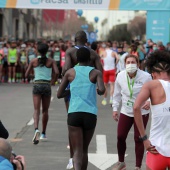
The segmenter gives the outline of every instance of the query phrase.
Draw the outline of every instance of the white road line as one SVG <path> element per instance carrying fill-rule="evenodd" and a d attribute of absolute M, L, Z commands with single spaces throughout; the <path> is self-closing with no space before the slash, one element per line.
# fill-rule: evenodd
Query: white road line
<path fill-rule="evenodd" d="M 29 126 L 33 125 L 34 121 L 34 119 L 32 117 L 31 120 L 26 124 Z"/>
<path fill-rule="evenodd" d="M 51 103 L 53 101 L 54 97 L 52 95 L 51 99 Z"/>
<path fill-rule="evenodd" d="M 107 154 L 107 146 L 106 139 L 106 135 L 96 135 L 97 150 L 96 153 L 99 154 Z"/>
<path fill-rule="evenodd" d="M 97 148 L 96 153 L 89 153 L 88 155 L 89 159 L 89 163 L 90 162 L 99 169 L 101 170 L 105 170 L 112 166 L 117 162 L 118 162 L 118 155 L 116 154 L 111 154 L 107 153 L 107 146 L 106 135 L 96 135 L 96 142 Z M 127 156 L 126 154 L 125 156 Z"/>

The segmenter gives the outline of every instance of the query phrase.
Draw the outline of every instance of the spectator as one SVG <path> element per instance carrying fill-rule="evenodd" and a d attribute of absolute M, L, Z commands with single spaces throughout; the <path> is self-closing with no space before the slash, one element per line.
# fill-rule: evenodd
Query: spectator
<path fill-rule="evenodd" d="M 5 139 L 1 138 L 0 139 L 0 170 L 14 170 L 13 166 L 15 166 L 17 170 L 25 170 L 25 160 L 23 156 L 15 156 L 17 157 L 12 156 L 12 147 L 10 145 Z"/>

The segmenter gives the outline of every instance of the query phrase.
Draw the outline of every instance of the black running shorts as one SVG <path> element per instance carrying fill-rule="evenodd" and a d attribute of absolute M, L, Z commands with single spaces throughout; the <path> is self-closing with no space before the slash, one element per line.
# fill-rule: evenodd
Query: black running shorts
<path fill-rule="evenodd" d="M 33 86 L 33 91 L 32 91 L 34 95 L 50 96 L 51 96 L 51 85 L 48 83 L 35 83 Z"/>
<path fill-rule="evenodd" d="M 96 126 L 97 120 L 97 116 L 91 113 L 83 112 L 77 112 L 73 113 L 69 113 L 68 115 L 67 124 L 70 126 L 81 127 L 85 130 L 90 130 L 95 128 Z"/>

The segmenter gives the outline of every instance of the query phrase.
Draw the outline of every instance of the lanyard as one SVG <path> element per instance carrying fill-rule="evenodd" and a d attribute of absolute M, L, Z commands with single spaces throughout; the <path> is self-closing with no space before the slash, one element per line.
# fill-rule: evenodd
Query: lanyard
<path fill-rule="evenodd" d="M 130 99 L 132 99 L 133 93 L 133 88 L 135 80 L 135 77 L 132 81 L 132 83 L 130 83 L 129 76 L 127 75 L 128 88 L 129 88 L 130 95 Z"/>

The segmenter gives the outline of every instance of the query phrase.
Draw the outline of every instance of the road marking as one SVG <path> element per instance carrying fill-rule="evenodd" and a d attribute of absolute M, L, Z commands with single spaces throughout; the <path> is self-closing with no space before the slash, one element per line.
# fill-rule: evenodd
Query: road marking
<path fill-rule="evenodd" d="M 117 162 L 118 162 L 118 154 L 108 154 L 107 151 L 107 146 L 106 135 L 96 135 L 96 145 L 97 147 L 95 155 L 94 153 L 90 153 L 88 154 L 89 162 L 91 163 L 101 170 L 105 170 L 107 169 Z M 127 156 L 126 154 L 125 156 Z"/>
<path fill-rule="evenodd" d="M 107 150 L 106 137 L 105 135 L 97 135 L 96 138 L 97 144 L 96 142 L 97 146 L 97 150 L 96 153 L 99 154 L 107 154 Z"/>
<path fill-rule="evenodd" d="M 32 117 L 31 120 L 26 124 L 29 126 L 33 125 L 34 123 L 34 119 Z"/>
<path fill-rule="evenodd" d="M 52 95 L 51 100 L 52 103 L 54 98 L 54 97 Z"/>

